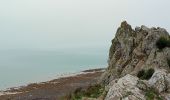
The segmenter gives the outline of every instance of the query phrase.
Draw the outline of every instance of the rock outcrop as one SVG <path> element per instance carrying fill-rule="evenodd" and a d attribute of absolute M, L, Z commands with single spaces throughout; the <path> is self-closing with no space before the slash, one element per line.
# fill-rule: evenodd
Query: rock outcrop
<path fill-rule="evenodd" d="M 140 27 L 136 27 L 134 30 L 125 20 L 118 29 L 116 33 L 115 37 L 112 41 L 112 45 L 111 45 L 109 54 L 108 67 L 105 72 L 102 76 L 100 80 L 101 84 L 105 85 L 105 91 L 108 91 L 107 96 L 106 94 L 105 100 L 170 100 L 170 48 L 165 46 L 165 47 L 160 49 L 157 45 L 157 41 L 158 42 L 160 38 L 164 38 L 170 41 L 170 37 L 168 32 L 165 29 L 158 27 L 149 28 L 143 25 Z M 143 74 L 146 74 L 147 79 L 142 78 L 138 77 Z M 149 70 L 147 69 L 151 69 L 154 71 L 152 75 L 149 71 L 145 73 L 145 70 Z M 167 44 L 170 45 L 170 42 Z"/>
<path fill-rule="evenodd" d="M 142 94 L 142 90 L 141 90 L 137 87 L 138 79 L 137 77 L 133 76 L 128 74 L 128 75 L 125 76 L 119 79 L 117 83 L 113 84 L 110 88 L 105 99 L 108 100 L 119 100 L 121 99 L 126 100 L 126 98 L 133 100 L 143 100 L 144 96 L 144 94 Z"/>
<path fill-rule="evenodd" d="M 136 75 L 139 70 L 144 69 L 152 68 L 157 69 L 164 69 L 169 70 L 169 66 L 167 60 L 168 59 L 170 59 L 170 48 L 165 48 L 160 52 L 161 51 L 157 48 L 156 43 L 160 37 L 164 37 L 169 38 L 169 34 L 168 33 L 165 29 L 161 28 L 147 28 L 146 26 L 136 27 L 134 31 L 129 24 L 128 25 L 126 21 L 124 21 L 118 29 L 114 39 L 112 40 L 112 44 L 110 48 L 108 64 L 108 67 L 106 71 L 103 75 L 102 77 L 102 81 L 105 85 L 106 84 L 110 83 L 113 79 L 122 77 L 126 75 L 127 74 L 132 74 Z"/>
<path fill-rule="evenodd" d="M 142 80 L 135 76 L 127 74 L 127 75 L 121 78 L 115 83 L 111 85 L 109 85 L 108 90 L 109 88 L 106 98 L 105 96 L 105 100 L 146 100 L 152 97 L 148 97 L 147 93 L 151 93 L 151 95 L 155 96 L 152 100 L 170 100 L 170 96 L 169 87 L 170 83 L 169 76 L 165 70 L 157 70 L 149 80 Z M 113 81 L 115 81 L 114 79 Z M 161 99 L 158 99 L 159 98 Z"/>
<path fill-rule="evenodd" d="M 143 25 L 140 27 L 136 27 L 134 30 L 125 20 L 118 29 L 116 33 L 115 37 L 112 41 L 112 45 L 111 45 L 109 54 L 108 67 L 102 76 L 99 83 L 103 85 L 105 87 L 104 90 L 103 94 L 97 98 L 90 98 L 86 97 L 82 100 L 170 100 L 170 38 L 169 34 L 165 29 L 161 28 L 147 28 L 147 27 Z"/>

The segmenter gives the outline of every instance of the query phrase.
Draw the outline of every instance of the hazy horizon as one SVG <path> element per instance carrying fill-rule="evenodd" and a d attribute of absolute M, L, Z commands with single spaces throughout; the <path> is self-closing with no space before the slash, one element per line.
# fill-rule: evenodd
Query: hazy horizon
<path fill-rule="evenodd" d="M 111 40 L 113 39 L 117 29 L 122 21 L 126 20 L 133 27 L 138 26 L 145 25 L 149 27 L 155 26 L 155 27 L 159 26 L 164 28 L 170 31 L 170 16 L 169 12 L 170 6 L 170 1 L 166 0 L 120 0 L 1 0 L 0 3 L 0 70 L 0 90 L 3 89 L 15 86 L 23 85 L 32 82 L 46 81 L 52 78 L 56 78 L 56 75 L 66 73 L 72 73 L 77 72 L 88 69 L 99 68 L 107 67 L 107 63 L 110 45 L 111 45 Z"/>
<path fill-rule="evenodd" d="M 24 49 L 29 50 L 29 49 L 48 50 L 63 48 L 68 48 L 68 49 L 92 47 L 103 48 L 109 48 L 111 42 L 110 42 L 113 38 L 117 28 L 123 20 L 127 20 L 133 27 L 136 26 L 145 25 L 149 27 L 155 26 L 159 26 L 167 29 L 168 33 L 170 30 L 170 16 L 169 12 L 170 6 L 169 7 L 170 1 L 166 0 L 140 0 L 142 1 L 134 0 L 83 0 L 85 1 L 77 0 L 7 0 L 3 1 L 0 1 L 0 50 L 20 49 Z"/>

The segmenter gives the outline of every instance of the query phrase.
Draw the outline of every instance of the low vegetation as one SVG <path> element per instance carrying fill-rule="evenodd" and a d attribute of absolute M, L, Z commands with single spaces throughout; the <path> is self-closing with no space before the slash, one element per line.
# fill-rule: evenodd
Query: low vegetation
<path fill-rule="evenodd" d="M 166 47 L 170 47 L 170 39 L 169 38 L 161 37 L 160 37 L 156 43 L 157 48 L 159 48 L 161 50 Z"/>
<path fill-rule="evenodd" d="M 170 59 L 167 59 L 167 63 L 168 63 L 170 69 Z"/>
<path fill-rule="evenodd" d="M 153 68 L 151 68 L 147 70 L 143 70 L 142 68 L 142 70 L 138 72 L 137 77 L 143 80 L 149 80 L 152 76 L 154 72 L 155 72 Z"/>
<path fill-rule="evenodd" d="M 143 69 L 139 71 L 137 75 L 138 78 L 142 78 L 144 75 L 145 73 L 145 69 L 144 71 Z"/>
<path fill-rule="evenodd" d="M 163 98 L 159 95 L 160 94 L 156 92 L 153 88 L 149 88 L 145 93 L 146 100 L 163 100 Z"/>
<path fill-rule="evenodd" d="M 76 89 L 74 92 L 75 93 L 70 94 L 66 96 L 65 96 L 63 100 L 80 100 L 84 97 L 94 98 L 98 98 L 101 94 L 102 96 L 102 94 L 104 91 L 104 87 L 98 84 L 96 85 L 90 86 L 85 90 L 84 90 L 81 88 Z"/>

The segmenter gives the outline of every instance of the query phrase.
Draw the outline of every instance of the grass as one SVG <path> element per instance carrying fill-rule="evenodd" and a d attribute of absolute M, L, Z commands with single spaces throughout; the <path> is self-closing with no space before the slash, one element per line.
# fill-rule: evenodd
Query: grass
<path fill-rule="evenodd" d="M 137 77 L 144 80 L 149 80 L 152 76 L 154 72 L 155 72 L 153 68 L 151 68 L 147 70 L 142 70 L 138 72 Z"/>
<path fill-rule="evenodd" d="M 160 37 L 156 43 L 157 48 L 159 48 L 161 50 L 166 47 L 170 47 L 170 39 L 169 38 L 161 37 Z"/>
<path fill-rule="evenodd" d="M 74 92 L 75 93 L 70 94 L 66 96 L 65 96 L 63 100 L 81 100 L 82 98 L 82 97 L 97 98 L 101 95 L 102 95 L 102 94 L 104 91 L 104 87 L 98 84 L 92 86 L 90 86 L 85 90 L 84 90 L 81 88 L 76 89 Z"/>
<path fill-rule="evenodd" d="M 158 94 L 160 93 L 156 92 L 153 88 L 151 88 L 145 92 L 145 94 L 146 100 L 163 100 L 163 98 Z"/>
<path fill-rule="evenodd" d="M 104 87 L 103 89 L 101 85 L 96 85 L 94 86 L 90 86 L 85 93 L 85 96 L 93 98 L 97 98 L 98 97 L 103 93 L 104 89 Z"/>

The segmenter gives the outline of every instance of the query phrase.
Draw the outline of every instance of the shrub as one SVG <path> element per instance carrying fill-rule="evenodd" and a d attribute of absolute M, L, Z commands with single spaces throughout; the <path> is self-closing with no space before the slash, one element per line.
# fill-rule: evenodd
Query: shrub
<path fill-rule="evenodd" d="M 160 37 L 156 43 L 157 48 L 159 48 L 161 50 L 166 47 L 170 47 L 170 39 L 164 37 Z"/>
<path fill-rule="evenodd" d="M 146 96 L 146 100 L 154 100 L 155 96 L 155 93 L 153 89 L 149 89 L 151 90 L 146 91 L 145 96 Z"/>
<path fill-rule="evenodd" d="M 142 78 L 144 76 L 145 72 L 146 71 L 142 69 L 142 70 L 138 72 L 137 76 L 138 78 Z"/>
<path fill-rule="evenodd" d="M 152 88 L 149 88 L 146 92 L 145 90 L 145 94 L 146 100 L 163 100 L 163 97 L 160 96 L 158 92 L 154 91 L 156 90 Z"/>
<path fill-rule="evenodd" d="M 98 84 L 95 85 L 90 86 L 85 90 L 84 90 L 81 88 L 76 89 L 74 92 L 74 93 L 67 95 L 62 98 L 65 98 L 61 100 L 81 100 L 83 96 L 84 97 L 96 98 L 99 97 L 104 91 L 104 87 Z"/>
<path fill-rule="evenodd" d="M 142 70 L 138 72 L 137 77 L 144 80 L 149 80 L 152 76 L 154 72 L 154 70 L 155 69 L 151 68 L 147 70 Z"/>
<path fill-rule="evenodd" d="M 73 94 L 74 96 L 74 98 L 79 99 L 81 99 L 83 94 L 82 88 L 79 88 L 75 90 Z"/>
<path fill-rule="evenodd" d="M 93 85 L 95 86 L 91 86 L 85 91 L 85 95 L 86 97 L 97 98 L 98 97 L 103 93 L 104 89 L 101 85 Z"/>
<path fill-rule="evenodd" d="M 170 68 L 170 59 L 167 59 L 167 62 Z"/>
<path fill-rule="evenodd" d="M 154 70 L 155 69 L 152 68 L 148 69 L 144 75 L 144 79 L 145 79 L 147 80 L 151 78 L 154 72 Z"/>

